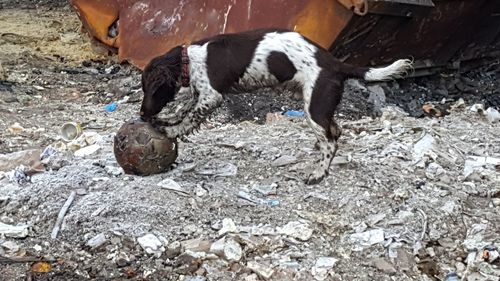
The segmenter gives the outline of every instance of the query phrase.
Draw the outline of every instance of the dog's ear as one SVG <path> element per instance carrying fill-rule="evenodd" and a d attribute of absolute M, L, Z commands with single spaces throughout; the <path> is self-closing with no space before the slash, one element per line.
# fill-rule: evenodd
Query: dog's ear
<path fill-rule="evenodd" d="M 145 68 L 142 74 L 142 85 L 144 96 L 141 107 L 140 114 L 143 117 L 147 119 L 156 115 L 170 102 L 174 99 L 178 87 L 178 83 L 181 72 L 181 53 L 182 47 L 176 47 L 168 52 L 167 54 L 154 58 Z"/>

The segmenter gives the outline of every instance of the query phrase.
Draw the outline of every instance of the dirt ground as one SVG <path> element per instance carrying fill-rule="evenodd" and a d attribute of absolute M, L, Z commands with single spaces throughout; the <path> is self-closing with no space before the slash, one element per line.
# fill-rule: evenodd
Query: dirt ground
<path fill-rule="evenodd" d="M 43 169 L 24 182 L 11 170 L 0 172 L 0 280 L 384 280 L 444 280 L 451 271 L 464 280 L 500 280 L 498 246 L 500 239 L 500 122 L 490 122 L 474 104 L 499 109 L 500 99 L 498 78 L 500 70 L 498 62 L 465 72 L 443 73 L 437 76 L 369 85 L 350 81 L 338 118 L 343 128 L 339 152 L 328 178 L 318 185 L 308 186 L 303 181 L 319 154 L 314 148 L 314 138 L 303 117 L 283 117 L 279 112 L 300 108 L 300 102 L 289 93 L 266 92 L 229 97 L 222 109 L 207 122 L 200 132 L 179 143 L 177 165 L 168 173 L 144 177 L 125 175 L 116 163 L 113 153 L 113 136 L 122 124 L 137 113 L 141 97 L 140 72 L 90 44 L 90 40 L 81 33 L 79 20 L 62 1 L 5 1 L 0 12 L 0 154 L 52 147 L 56 152 L 45 160 Z M 74 145 L 60 140 L 59 127 L 66 122 L 80 122 L 87 137 Z M 66 214 L 57 238 L 50 238 L 59 212 L 72 193 L 75 197 Z M 421 106 L 427 102 L 448 113 L 445 117 L 425 116 Z M 98 151 L 82 156 L 75 155 L 75 149 L 88 146 L 98 147 Z M 103 107 L 110 102 L 119 102 L 117 111 L 107 113 Z M 9 227 L 17 226 L 20 232 L 5 231 Z M 273 119 L 266 121 L 267 113 L 276 113 Z"/>

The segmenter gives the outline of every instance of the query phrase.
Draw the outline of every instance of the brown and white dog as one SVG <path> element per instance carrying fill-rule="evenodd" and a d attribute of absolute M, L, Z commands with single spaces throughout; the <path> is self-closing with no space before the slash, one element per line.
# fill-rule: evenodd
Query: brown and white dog
<path fill-rule="evenodd" d="M 140 113 L 143 119 L 148 120 L 166 136 L 173 138 L 188 134 L 199 127 L 208 115 L 222 104 L 223 94 L 245 90 L 282 85 L 301 91 L 304 102 L 304 108 L 310 126 L 317 138 L 322 157 L 318 165 L 306 180 L 308 184 L 319 183 L 328 173 L 329 167 L 338 147 L 337 141 L 342 132 L 334 119 L 334 113 L 342 97 L 344 81 L 349 78 L 359 78 L 369 81 L 379 81 L 402 77 L 412 68 L 412 62 L 408 60 L 398 60 L 386 67 L 378 68 L 369 68 L 357 67 L 345 64 L 336 59 L 326 50 L 296 32 L 280 29 L 261 29 L 239 33 L 218 35 L 193 43 L 188 46 L 176 46 L 165 54 L 154 58 L 145 68 L 142 75 L 142 83 L 144 95 Z M 161 119 L 157 116 L 168 103 L 174 100 L 179 91 L 190 91 L 195 97 L 172 116 Z"/>

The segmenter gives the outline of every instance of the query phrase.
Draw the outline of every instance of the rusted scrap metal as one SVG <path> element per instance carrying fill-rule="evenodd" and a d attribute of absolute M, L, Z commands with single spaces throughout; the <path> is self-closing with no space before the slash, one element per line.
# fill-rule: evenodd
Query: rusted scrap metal
<path fill-rule="evenodd" d="M 72 5 L 77 12 L 86 30 L 94 37 L 101 42 L 116 49 L 121 59 L 127 60 L 141 68 L 153 57 L 165 52 L 175 45 L 186 43 L 220 33 L 228 33 L 257 28 L 272 27 L 289 28 L 305 34 L 312 40 L 328 48 L 349 21 L 354 14 L 337 1 L 329 0 L 297 0 L 293 1 L 273 0 L 206 0 L 202 1 L 196 0 L 71 0 Z"/>
<path fill-rule="evenodd" d="M 272 27 L 288 28 L 300 32 L 323 47 L 328 48 L 338 57 L 348 62 L 362 65 L 383 64 L 396 58 L 412 56 L 428 65 L 444 64 L 451 60 L 484 57 L 485 52 L 498 49 L 500 39 L 500 1 L 478 0 L 473 1 L 465 0 L 297 0 L 291 1 L 277 0 L 83 0 L 71 0 L 72 5 L 82 21 L 85 28 L 94 38 L 117 51 L 120 58 L 142 68 L 154 57 L 163 53 L 178 44 L 185 44 L 214 34 L 236 32 L 255 28 Z"/>
<path fill-rule="evenodd" d="M 369 7 L 370 13 L 362 17 L 353 17 L 329 49 L 337 56 L 353 64 L 384 64 L 396 57 L 404 57 L 410 55 L 424 63 L 424 67 L 442 65 L 457 61 L 477 60 L 489 56 L 497 56 L 500 49 L 500 1 L 480 0 L 471 1 L 463 0 L 444 0 L 440 1 L 434 0 L 434 6 L 401 4 L 399 0 L 391 2 L 381 1 L 374 2 Z"/>

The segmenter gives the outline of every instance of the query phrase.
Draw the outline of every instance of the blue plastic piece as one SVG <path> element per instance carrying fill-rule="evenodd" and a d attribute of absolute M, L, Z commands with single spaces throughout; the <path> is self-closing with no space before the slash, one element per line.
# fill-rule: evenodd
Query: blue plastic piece
<path fill-rule="evenodd" d="M 294 117 L 300 117 L 305 115 L 304 111 L 289 110 L 284 113 L 285 116 Z"/>
<path fill-rule="evenodd" d="M 118 109 L 118 104 L 115 102 L 108 104 L 105 106 L 105 110 L 108 112 L 112 112 L 116 111 L 117 107 Z"/>

